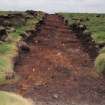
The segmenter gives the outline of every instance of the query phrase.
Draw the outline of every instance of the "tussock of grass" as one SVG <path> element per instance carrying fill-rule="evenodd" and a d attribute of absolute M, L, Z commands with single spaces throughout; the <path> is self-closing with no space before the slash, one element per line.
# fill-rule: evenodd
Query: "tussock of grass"
<path fill-rule="evenodd" d="M 0 54 L 7 54 L 11 53 L 16 51 L 16 46 L 14 44 L 10 43 L 3 43 L 1 44 L 0 45 Z M 14 54 L 15 53 L 13 53 L 13 54 Z"/>
<path fill-rule="evenodd" d="M 101 31 L 97 31 L 95 34 L 94 32 L 92 36 L 95 41 L 96 43 L 97 41 L 97 44 L 105 43 L 105 32 Z"/>
<path fill-rule="evenodd" d="M 11 45 L 10 45 L 3 43 L 4 44 L 0 44 L 0 54 L 5 54 L 9 52 L 10 50 L 11 52 Z"/>
<path fill-rule="evenodd" d="M 14 67 L 13 63 L 14 62 L 10 59 L 6 57 L 0 57 L 0 83 L 3 84 L 1 83 L 6 82 L 5 75 L 6 77 L 6 72 L 13 72 L 13 67 L 14 69 L 13 65 Z"/>
<path fill-rule="evenodd" d="M 105 47 L 103 47 L 99 52 L 100 54 L 105 53 Z"/>
<path fill-rule="evenodd" d="M 105 73 L 105 53 L 100 54 L 96 59 L 95 64 L 95 65 L 97 73 Z"/>
<path fill-rule="evenodd" d="M 19 95 L 12 93 L 8 92 L 0 91 L 0 105 L 32 105 L 32 102 L 26 99 Z"/>

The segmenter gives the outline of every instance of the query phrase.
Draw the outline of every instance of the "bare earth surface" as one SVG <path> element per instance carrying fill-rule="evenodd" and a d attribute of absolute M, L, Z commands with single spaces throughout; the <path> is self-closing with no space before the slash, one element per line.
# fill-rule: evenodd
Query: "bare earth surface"
<path fill-rule="evenodd" d="M 29 53 L 23 54 L 21 56 L 19 64 L 16 67 L 16 72 L 21 76 L 21 80 L 14 84 L 10 85 L 4 85 L 0 87 L 0 90 L 4 90 L 13 91 L 17 93 L 21 94 L 26 97 L 32 98 L 35 102 L 35 105 L 105 105 L 105 82 L 104 78 L 99 78 L 99 77 L 95 72 L 93 59 L 90 58 L 81 44 L 79 39 L 77 39 L 75 34 L 69 29 L 69 27 L 64 24 L 61 18 L 56 15 L 48 15 L 45 20 L 43 25 L 41 25 L 40 30 L 41 31 L 37 32 L 31 43 L 29 43 L 31 50 Z"/>

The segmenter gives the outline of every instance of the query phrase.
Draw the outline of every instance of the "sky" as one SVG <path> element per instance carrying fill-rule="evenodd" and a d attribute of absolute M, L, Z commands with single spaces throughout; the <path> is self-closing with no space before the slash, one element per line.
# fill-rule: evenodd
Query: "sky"
<path fill-rule="evenodd" d="M 92 12 L 90 13 L 96 12 L 101 13 L 105 13 L 105 0 L 0 0 L 0 10 L 16 10 L 20 11 L 27 10 L 39 10 L 44 11 L 49 13 L 60 12 Z"/>

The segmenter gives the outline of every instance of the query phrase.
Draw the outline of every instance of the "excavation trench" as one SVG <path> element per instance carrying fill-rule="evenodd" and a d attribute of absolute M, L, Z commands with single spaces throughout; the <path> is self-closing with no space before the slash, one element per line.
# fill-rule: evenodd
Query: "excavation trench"
<path fill-rule="evenodd" d="M 76 36 L 62 20 L 59 16 L 55 15 L 47 15 L 41 25 L 38 29 L 35 35 L 35 37 L 30 38 L 30 41 L 26 42 L 29 44 L 30 48 L 30 52 L 28 53 L 23 53 L 20 55 L 20 59 L 18 63 L 15 68 L 16 73 L 21 77 L 19 81 L 17 83 L 8 85 L 4 85 L 0 87 L 1 90 L 4 90 L 13 91 L 17 93 L 21 94 L 26 97 L 32 98 L 37 104 L 38 105 L 73 105 L 82 105 L 86 104 L 93 105 L 104 105 L 105 101 L 104 92 L 105 87 L 104 78 L 101 78 L 96 74 L 94 66 L 94 59 L 90 57 L 88 52 L 85 51 L 83 46 L 80 41 Z"/>

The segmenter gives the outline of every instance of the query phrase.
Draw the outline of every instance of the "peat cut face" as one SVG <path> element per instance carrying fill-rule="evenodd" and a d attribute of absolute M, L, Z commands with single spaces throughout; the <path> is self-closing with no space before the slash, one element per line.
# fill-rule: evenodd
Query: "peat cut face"
<path fill-rule="evenodd" d="M 0 28 L 0 39 L 1 41 L 5 41 L 5 40 L 8 36 L 5 28 L 1 27 Z"/>

